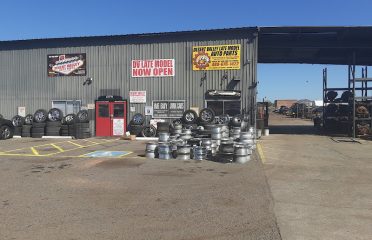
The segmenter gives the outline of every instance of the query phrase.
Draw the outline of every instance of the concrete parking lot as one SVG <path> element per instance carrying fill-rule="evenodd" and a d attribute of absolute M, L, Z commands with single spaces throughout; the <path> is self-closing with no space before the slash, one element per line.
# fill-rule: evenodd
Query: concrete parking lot
<path fill-rule="evenodd" d="M 142 157 L 145 146 L 143 142 L 133 142 L 114 139 L 105 139 L 93 138 L 88 140 L 14 139 L 0 142 L 0 239 L 147 239 L 280 239 L 273 208 L 273 203 L 261 162 L 255 158 L 245 165 L 219 163 L 208 161 L 151 160 Z M 119 154 L 111 157 L 102 155 L 102 151 L 112 151 Z"/>
<path fill-rule="evenodd" d="M 372 142 L 361 140 L 357 142 L 338 142 L 330 137 L 321 135 L 313 128 L 310 120 L 292 119 L 273 114 L 270 119 L 271 135 L 261 139 L 253 159 L 248 164 L 225 164 L 209 161 L 154 160 L 143 158 L 145 143 L 140 141 L 127 141 L 115 139 L 93 138 L 84 140 L 14 139 L 0 142 L 0 239 L 176 239 L 372 239 L 372 161 Z"/>
<path fill-rule="evenodd" d="M 265 172 L 273 195 L 275 213 L 282 238 L 294 240 L 305 239 L 338 239 L 372 239 L 372 141 L 347 142 L 337 141 L 343 138 L 334 138 L 320 135 L 313 127 L 310 120 L 293 119 L 274 114 L 270 120 L 272 133 L 269 137 L 265 137 L 261 142 Z"/>

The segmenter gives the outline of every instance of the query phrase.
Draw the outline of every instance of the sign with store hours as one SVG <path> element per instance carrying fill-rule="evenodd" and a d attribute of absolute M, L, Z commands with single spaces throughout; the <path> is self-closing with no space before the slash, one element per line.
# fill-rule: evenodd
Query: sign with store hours
<path fill-rule="evenodd" d="M 130 91 L 129 93 L 130 103 L 146 103 L 146 91 Z"/>
<path fill-rule="evenodd" d="M 147 60 L 132 60 L 131 67 L 132 78 L 133 77 L 169 77 L 175 76 L 175 59 L 151 59 Z"/>
<path fill-rule="evenodd" d="M 153 109 L 153 118 L 178 118 L 182 117 L 183 113 L 185 110 L 185 100 L 154 100 L 152 105 Z"/>
<path fill-rule="evenodd" d="M 193 46 L 192 59 L 193 69 L 194 71 L 207 70 L 229 70 L 240 69 L 241 62 L 240 64 L 241 55 L 240 57 L 241 45 L 239 44 L 232 45 L 225 45 L 203 46 Z"/>

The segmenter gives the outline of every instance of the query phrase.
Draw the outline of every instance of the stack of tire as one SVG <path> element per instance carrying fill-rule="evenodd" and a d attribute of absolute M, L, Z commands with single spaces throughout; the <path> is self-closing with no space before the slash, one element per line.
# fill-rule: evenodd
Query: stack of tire
<path fill-rule="evenodd" d="M 169 122 L 158 122 L 157 125 L 157 133 L 169 133 L 170 131 L 170 126 Z"/>
<path fill-rule="evenodd" d="M 29 114 L 25 116 L 25 118 L 24 123 L 22 127 L 22 131 L 21 136 L 24 137 L 31 137 L 31 130 L 33 122 L 33 115 L 31 114 Z"/>
<path fill-rule="evenodd" d="M 14 127 L 14 136 L 21 136 L 22 134 L 22 127 L 25 121 L 25 118 L 21 116 L 17 115 L 12 118 L 12 123 Z"/>
<path fill-rule="evenodd" d="M 61 131 L 61 136 L 74 136 L 75 132 L 75 128 L 74 123 L 75 123 L 76 115 L 74 114 L 68 114 L 63 118 L 61 122 L 62 122 Z"/>
<path fill-rule="evenodd" d="M 63 117 L 63 114 L 61 110 L 57 108 L 53 108 L 49 110 L 47 119 L 45 127 L 45 135 L 48 136 L 60 136 L 61 126 L 62 125 L 61 121 Z"/>
<path fill-rule="evenodd" d="M 139 136 L 142 132 L 143 129 L 144 131 L 144 127 L 143 125 L 145 121 L 145 119 L 144 115 L 140 114 L 141 113 L 136 113 L 133 117 L 129 124 L 129 130 L 131 135 Z"/>
<path fill-rule="evenodd" d="M 31 131 L 31 137 L 34 138 L 41 138 L 45 135 L 45 131 L 46 121 L 48 117 L 48 113 L 47 111 L 43 109 L 39 109 L 34 113 Z"/>
<path fill-rule="evenodd" d="M 89 124 L 89 120 L 88 111 L 86 110 L 82 110 L 77 113 L 73 126 L 74 126 L 74 129 L 73 130 L 69 128 L 70 133 L 74 132 L 73 136 L 77 139 L 91 138 L 91 134 Z"/>

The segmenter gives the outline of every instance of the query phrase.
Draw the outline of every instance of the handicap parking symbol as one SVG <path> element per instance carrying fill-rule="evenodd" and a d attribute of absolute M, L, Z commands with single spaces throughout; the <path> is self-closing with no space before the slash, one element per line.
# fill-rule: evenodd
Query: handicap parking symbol
<path fill-rule="evenodd" d="M 82 156 L 91 157 L 118 157 L 126 155 L 130 153 L 131 152 L 121 151 L 96 151 L 89 153 Z"/>

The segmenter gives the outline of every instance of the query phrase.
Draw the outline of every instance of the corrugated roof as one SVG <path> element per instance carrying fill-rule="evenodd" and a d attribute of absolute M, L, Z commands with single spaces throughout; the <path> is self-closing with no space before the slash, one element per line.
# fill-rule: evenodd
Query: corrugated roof
<path fill-rule="evenodd" d="M 259 63 L 298 63 L 321 64 L 339 64 L 346 65 L 350 64 L 363 65 L 372 65 L 372 44 L 372 26 L 323 26 L 319 27 L 309 26 L 290 26 L 286 27 L 259 27 L 259 40 L 258 59 Z"/>
<path fill-rule="evenodd" d="M 165 32 L 143 33 L 133 34 L 111 35 L 95 36 L 86 36 L 72 37 L 50 38 L 38 38 L 34 39 L 12 40 L 0 41 L 0 46 L 6 44 L 20 44 L 30 42 L 34 42 L 57 41 L 68 41 L 94 39 L 98 40 L 103 39 L 101 40 L 108 39 L 134 39 L 151 37 L 164 36 L 190 35 L 193 35 L 203 33 L 203 34 L 208 33 L 219 33 L 224 32 L 228 33 L 235 32 L 241 32 L 246 31 L 250 32 L 254 31 L 258 31 L 258 27 L 241 27 L 239 28 L 226 28 L 216 29 L 194 30 L 181 31 Z"/>

